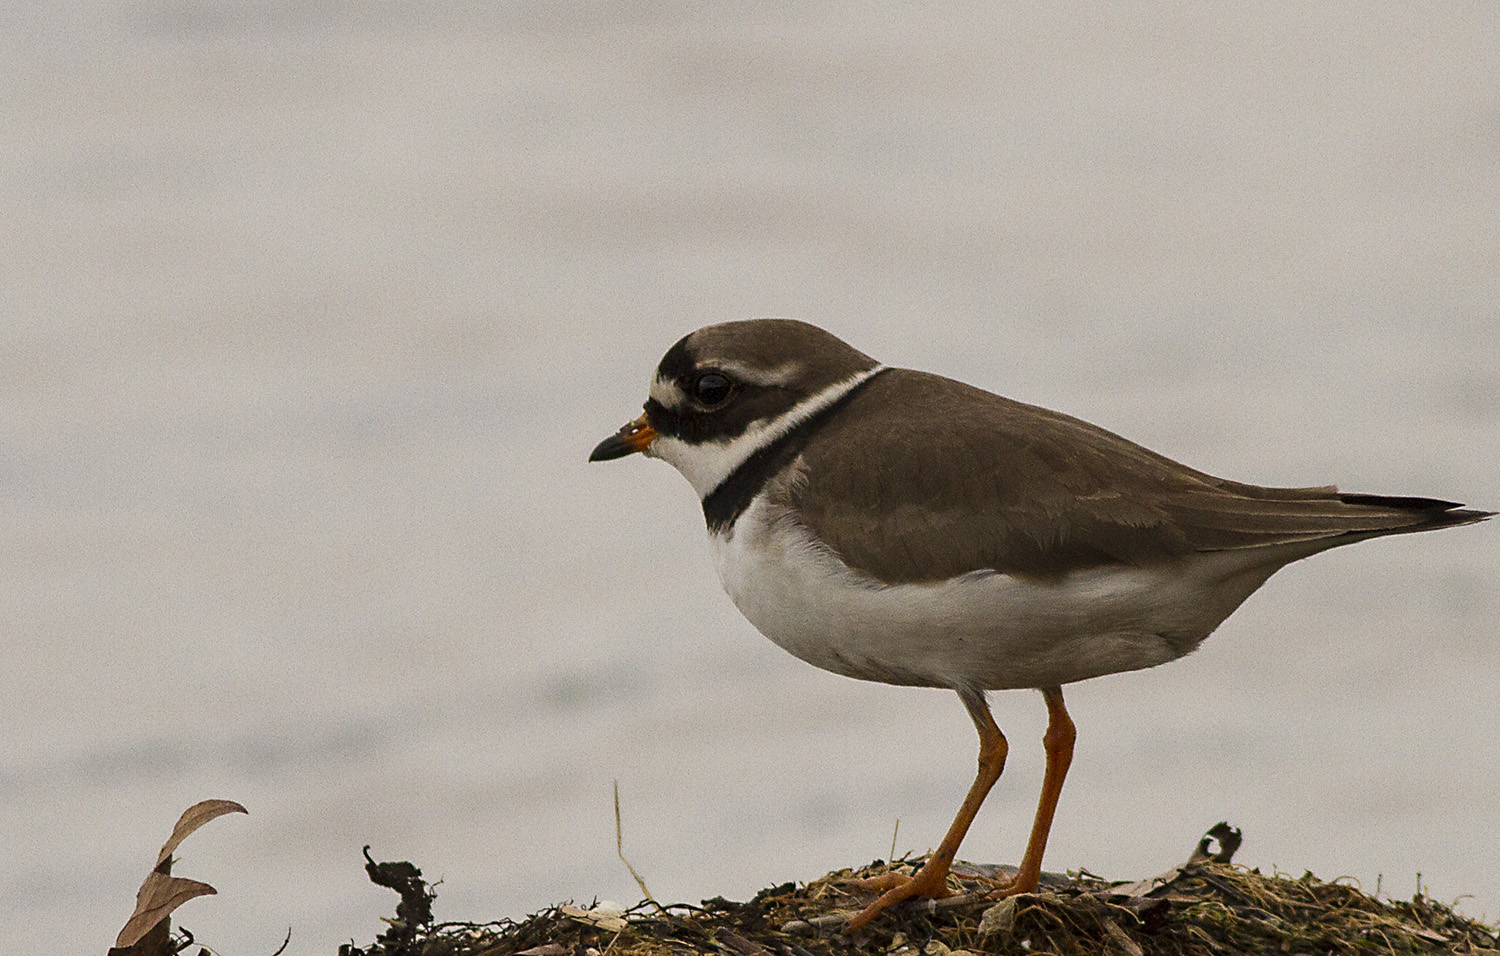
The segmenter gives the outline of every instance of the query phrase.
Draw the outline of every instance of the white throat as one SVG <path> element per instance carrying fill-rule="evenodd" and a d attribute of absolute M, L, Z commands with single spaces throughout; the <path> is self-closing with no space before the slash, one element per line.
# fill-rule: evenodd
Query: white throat
<path fill-rule="evenodd" d="M 752 423 L 743 433 L 731 439 L 691 445 L 676 438 L 661 436 L 656 437 L 644 452 L 647 457 L 659 458 L 669 463 L 687 479 L 701 499 L 705 498 L 754 453 L 786 433 L 796 425 L 837 401 L 886 367 L 878 365 L 831 385 L 777 416 Z"/>

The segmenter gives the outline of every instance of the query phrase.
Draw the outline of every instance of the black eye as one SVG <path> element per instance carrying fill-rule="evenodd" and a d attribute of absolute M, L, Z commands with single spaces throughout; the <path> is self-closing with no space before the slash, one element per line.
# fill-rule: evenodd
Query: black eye
<path fill-rule="evenodd" d="M 732 390 L 732 383 L 725 375 L 715 372 L 709 372 L 698 377 L 693 385 L 693 395 L 703 405 L 712 407 L 723 403 L 729 396 Z"/>

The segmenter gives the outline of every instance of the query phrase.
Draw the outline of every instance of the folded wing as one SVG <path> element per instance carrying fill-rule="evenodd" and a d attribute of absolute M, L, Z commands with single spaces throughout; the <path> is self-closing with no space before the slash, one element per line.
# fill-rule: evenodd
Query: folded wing
<path fill-rule="evenodd" d="M 988 570 L 1045 577 L 1113 563 L 1144 565 L 1207 551 L 1264 549 L 1267 562 L 1280 564 L 1339 545 L 1383 535 L 1421 531 L 1480 521 L 1490 514 L 1435 499 L 1339 493 L 1335 487 L 1269 488 L 1221 479 L 1190 468 L 1082 420 L 993 395 L 942 377 L 893 369 L 872 382 L 804 453 L 802 465 L 780 481 L 773 493 L 796 505 L 809 527 L 850 566 L 885 584 L 940 580 L 967 572 Z M 878 408 L 919 403 L 924 415 L 882 417 Z"/>

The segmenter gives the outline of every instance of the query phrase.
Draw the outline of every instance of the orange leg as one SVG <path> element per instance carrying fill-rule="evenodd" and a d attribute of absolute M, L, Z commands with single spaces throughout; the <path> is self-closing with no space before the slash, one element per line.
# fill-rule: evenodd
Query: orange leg
<path fill-rule="evenodd" d="M 1027 847 L 1017 874 L 1007 885 L 990 895 L 993 899 L 1036 891 L 1044 852 L 1057 804 L 1072 757 L 1076 738 L 1076 728 L 1065 708 L 1060 688 L 1055 687 L 1042 690 L 1050 716 L 1044 739 L 1046 760 L 1042 792 Z"/>
<path fill-rule="evenodd" d="M 948 896 L 947 877 L 959 846 L 984 800 L 1002 772 L 1008 751 L 1007 741 L 993 720 L 982 691 L 959 690 L 960 695 L 977 729 L 980 740 L 977 776 L 945 837 L 920 870 L 912 877 L 888 876 L 865 882 L 868 888 L 888 890 L 848 922 L 848 929 L 857 929 L 891 906 L 913 897 L 938 898 Z"/>

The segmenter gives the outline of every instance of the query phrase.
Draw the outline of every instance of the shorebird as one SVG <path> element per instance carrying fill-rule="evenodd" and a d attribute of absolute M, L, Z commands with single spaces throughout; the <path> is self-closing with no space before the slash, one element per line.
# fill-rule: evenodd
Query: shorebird
<path fill-rule="evenodd" d="M 1370 538 L 1472 524 L 1492 514 L 1431 498 L 1341 493 L 1335 487 L 1273 488 L 1231 481 L 1197 471 L 1087 422 L 924 372 L 886 367 L 822 329 L 794 320 L 764 319 L 707 326 L 670 347 L 655 372 L 643 414 L 593 449 L 591 462 L 638 453 L 673 464 L 699 494 L 722 586 L 745 617 L 773 642 L 816 667 L 863 680 L 955 690 L 979 733 L 979 771 L 948 832 L 914 876 L 888 875 L 865 884 L 882 894 L 848 923 L 853 930 L 906 898 L 948 896 L 947 877 L 963 836 L 1003 768 L 1009 746 L 987 707 L 987 690 L 1039 688 L 1049 713 L 1041 797 L 1018 873 L 993 896 L 1033 891 L 1076 737 L 1060 688 L 1075 681 L 1158 665 L 1188 654 L 1273 573 L 1293 561 Z"/>

